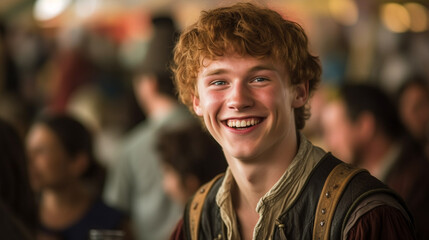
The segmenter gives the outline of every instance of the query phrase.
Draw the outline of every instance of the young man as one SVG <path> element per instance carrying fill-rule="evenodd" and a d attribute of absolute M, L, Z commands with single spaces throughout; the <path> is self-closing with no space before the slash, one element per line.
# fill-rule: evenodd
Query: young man
<path fill-rule="evenodd" d="M 173 239 L 328 239 L 384 239 L 412 239 L 412 227 L 407 212 L 385 186 L 365 172 L 359 172 L 345 186 L 342 194 L 338 194 L 343 181 L 334 181 L 330 184 L 324 184 L 329 175 L 330 182 L 331 170 L 345 165 L 321 149 L 314 146 L 299 132 L 308 117 L 306 103 L 318 83 L 321 70 L 318 59 L 309 53 L 307 36 L 299 25 L 283 18 L 276 12 L 247 3 L 243 3 L 204 12 L 196 23 L 183 32 L 175 49 L 175 76 L 181 100 L 193 110 L 203 121 L 206 128 L 222 147 L 229 166 L 224 176 L 198 191 L 187 207 L 184 218 L 173 235 Z M 333 176 L 344 175 L 353 168 L 348 166 Z M 333 206 L 331 200 L 338 199 L 338 195 L 344 196 Z"/>

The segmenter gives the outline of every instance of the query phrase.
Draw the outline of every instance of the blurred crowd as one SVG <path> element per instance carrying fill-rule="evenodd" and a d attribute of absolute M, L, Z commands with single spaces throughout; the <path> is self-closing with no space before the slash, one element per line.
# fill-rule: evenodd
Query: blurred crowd
<path fill-rule="evenodd" d="M 183 213 L 184 204 L 202 184 L 225 170 L 227 166 L 220 147 L 201 126 L 198 120 L 178 101 L 168 66 L 176 38 L 184 23 L 177 20 L 178 15 L 165 10 L 160 12 L 141 12 L 87 24 L 68 24 L 52 27 L 14 23 L 0 15 L 0 73 L 0 163 L 0 226 L 7 239 L 86 239 L 90 229 L 114 229 L 122 231 L 128 239 L 166 239 Z M 429 211 L 429 67 L 429 31 L 394 33 L 383 27 L 380 22 L 374 19 L 380 6 L 364 0 L 357 2 L 362 12 L 358 21 L 353 25 L 341 25 L 331 17 L 319 14 L 306 19 L 310 13 L 300 15 L 298 7 L 289 13 L 286 5 L 278 6 L 280 11 L 300 22 L 308 29 L 314 51 L 320 56 L 323 69 L 322 84 L 311 100 L 311 116 L 303 131 L 314 144 L 320 146 L 342 160 L 362 167 L 392 188 L 403 198 L 414 218 L 419 239 L 429 239 L 426 215 Z"/>

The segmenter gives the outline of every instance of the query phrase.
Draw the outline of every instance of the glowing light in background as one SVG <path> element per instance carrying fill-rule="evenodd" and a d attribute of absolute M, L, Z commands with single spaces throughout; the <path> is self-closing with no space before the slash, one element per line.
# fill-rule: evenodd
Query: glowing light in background
<path fill-rule="evenodd" d="M 381 19 L 383 23 L 390 31 L 398 33 L 406 32 L 410 27 L 411 18 L 409 13 L 406 8 L 402 5 L 395 3 L 387 3 L 381 6 Z"/>
<path fill-rule="evenodd" d="M 356 4 L 353 0 L 330 0 L 328 4 L 330 13 L 335 20 L 344 25 L 349 26 L 353 25 L 357 23 L 359 14 L 357 5 Z"/>
<path fill-rule="evenodd" d="M 46 21 L 54 18 L 58 16 L 65 11 L 70 4 L 72 0 L 37 0 L 35 4 L 33 13 L 35 18 L 40 21 Z"/>
<path fill-rule="evenodd" d="M 90 16 L 96 12 L 99 9 L 100 5 L 100 1 L 98 0 L 77 0 L 75 3 L 75 12 L 78 17 L 82 18 L 86 18 Z"/>
<path fill-rule="evenodd" d="M 416 3 L 407 3 L 403 5 L 407 10 L 410 16 L 410 30 L 414 32 L 422 32 L 427 30 L 428 28 L 428 11 L 423 5 Z"/>

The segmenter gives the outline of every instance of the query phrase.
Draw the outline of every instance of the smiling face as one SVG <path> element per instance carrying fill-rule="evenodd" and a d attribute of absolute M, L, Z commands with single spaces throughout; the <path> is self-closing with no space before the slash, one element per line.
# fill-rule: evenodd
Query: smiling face
<path fill-rule="evenodd" d="M 263 158 L 268 161 L 267 156 L 274 154 L 284 155 L 284 151 L 292 152 L 296 151 L 296 132 L 293 109 L 304 105 L 308 95 L 306 84 L 290 85 L 290 80 L 284 66 L 269 59 L 259 59 L 248 56 L 239 56 L 234 54 L 225 56 L 204 63 L 202 68 L 199 72 L 197 80 L 197 88 L 198 96 L 193 97 L 193 106 L 196 114 L 204 119 L 204 123 L 211 134 L 221 145 L 227 158 L 231 157 L 247 161 Z"/>

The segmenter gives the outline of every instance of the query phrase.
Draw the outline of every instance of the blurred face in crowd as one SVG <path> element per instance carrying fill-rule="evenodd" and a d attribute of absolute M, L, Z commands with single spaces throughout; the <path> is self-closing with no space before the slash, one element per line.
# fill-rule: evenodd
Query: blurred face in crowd
<path fill-rule="evenodd" d="M 403 122 L 412 135 L 419 140 L 427 140 L 429 137 L 429 97 L 428 92 L 423 89 L 417 85 L 412 85 L 405 90 L 399 102 L 399 112 L 401 116 Z"/>
<path fill-rule="evenodd" d="M 205 125 L 213 137 L 219 142 L 227 156 L 246 161 L 250 161 L 260 156 L 269 154 L 274 150 L 288 146 L 296 140 L 296 131 L 294 119 L 294 109 L 304 105 L 307 97 L 307 92 L 304 84 L 291 85 L 287 72 L 281 64 L 269 59 L 260 59 L 247 56 L 240 56 L 236 54 L 227 54 L 214 60 L 204 62 L 198 74 L 197 85 L 198 96 L 194 96 L 193 103 L 195 112 L 198 116 L 203 117 Z"/>
<path fill-rule="evenodd" d="M 76 177 L 71 170 L 73 163 L 59 140 L 53 131 L 46 126 L 41 124 L 35 124 L 29 132 L 27 139 L 27 150 L 29 157 L 29 175 L 31 184 L 34 190 L 39 191 L 48 188 L 60 188 L 74 179 L 76 179 Z"/>
<path fill-rule="evenodd" d="M 348 117 L 346 111 L 345 105 L 341 101 L 336 101 L 328 104 L 322 114 L 321 118 L 321 122 L 323 130 L 323 138 L 325 145 L 326 143 L 327 150 L 331 151 L 335 156 L 344 161 L 349 163 L 353 162 L 355 157 L 354 155 L 358 146 L 358 127 L 353 124 Z"/>
<path fill-rule="evenodd" d="M 182 180 L 181 175 L 170 165 L 166 163 L 163 163 L 163 186 L 164 190 L 172 199 L 181 204 L 185 205 L 194 192 L 197 190 L 200 184 L 196 177 L 189 176 Z"/>

